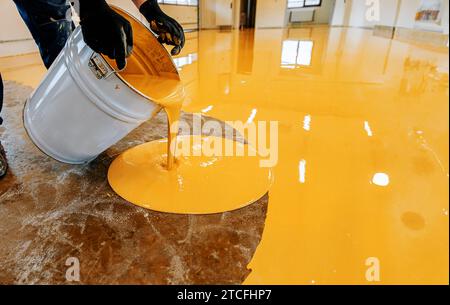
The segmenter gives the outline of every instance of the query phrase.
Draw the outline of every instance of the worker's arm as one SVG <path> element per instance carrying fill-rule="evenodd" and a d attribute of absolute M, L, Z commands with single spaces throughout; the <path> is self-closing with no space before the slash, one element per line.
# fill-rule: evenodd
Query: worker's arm
<path fill-rule="evenodd" d="M 97 52 L 106 55 L 112 59 L 115 59 L 119 69 L 123 69 L 126 64 L 126 59 L 131 53 L 133 45 L 132 29 L 130 24 L 126 19 L 115 12 L 109 7 L 105 0 L 80 0 L 80 21 L 84 39 L 88 46 Z"/>
<path fill-rule="evenodd" d="M 158 37 L 159 42 L 174 46 L 171 52 L 172 55 L 178 55 L 184 46 L 185 42 L 185 38 L 183 29 L 179 23 L 175 20 L 164 13 L 159 6 L 157 0 L 132 0 L 141 13 L 147 20 L 150 24 L 152 30 Z"/>

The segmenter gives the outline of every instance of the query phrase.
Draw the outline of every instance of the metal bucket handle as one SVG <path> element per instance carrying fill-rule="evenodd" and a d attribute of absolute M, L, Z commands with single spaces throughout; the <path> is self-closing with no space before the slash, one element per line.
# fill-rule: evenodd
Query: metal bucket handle
<path fill-rule="evenodd" d="M 104 60 L 103 56 L 98 53 L 94 52 L 93 53 L 90 58 L 88 65 L 92 72 L 93 72 L 97 79 L 108 79 L 111 75 L 116 74 L 122 72 L 126 69 L 126 63 L 124 68 L 120 70 L 116 70 Z"/>

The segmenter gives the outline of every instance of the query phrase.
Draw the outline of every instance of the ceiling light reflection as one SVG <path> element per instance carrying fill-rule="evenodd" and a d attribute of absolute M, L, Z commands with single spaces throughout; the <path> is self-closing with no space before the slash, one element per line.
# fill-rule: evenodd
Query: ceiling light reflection
<path fill-rule="evenodd" d="M 304 117 L 303 124 L 303 129 L 307 131 L 310 131 L 311 125 L 311 115 L 307 115 Z"/>
<path fill-rule="evenodd" d="M 251 124 L 253 121 L 257 113 L 257 109 L 252 109 L 251 113 L 247 121 L 247 124 Z"/>
<path fill-rule="evenodd" d="M 373 176 L 372 181 L 372 183 L 378 186 L 385 187 L 389 185 L 390 183 L 390 178 L 388 174 L 384 173 L 377 173 Z"/>
<path fill-rule="evenodd" d="M 302 159 L 299 163 L 299 182 L 303 184 L 306 182 L 306 160 Z"/>
<path fill-rule="evenodd" d="M 373 133 L 371 129 L 370 125 L 368 121 L 365 121 L 364 124 L 364 128 L 367 133 L 368 136 L 371 137 L 373 136 Z"/>

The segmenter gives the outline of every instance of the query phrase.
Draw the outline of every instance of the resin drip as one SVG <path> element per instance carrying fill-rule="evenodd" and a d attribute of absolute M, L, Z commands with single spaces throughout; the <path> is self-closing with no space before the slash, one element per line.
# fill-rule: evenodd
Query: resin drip
<path fill-rule="evenodd" d="M 137 74 L 129 74 L 125 72 L 120 74 L 127 82 L 140 89 L 141 92 L 163 107 L 167 115 L 168 125 L 167 161 L 167 169 L 171 170 L 175 163 L 175 153 L 178 130 L 178 123 L 182 105 L 185 95 L 184 86 L 179 80 L 160 77 L 148 77 Z"/>
<path fill-rule="evenodd" d="M 175 162 L 174 158 L 178 128 L 178 122 L 182 103 L 184 99 L 184 88 L 182 84 L 177 70 L 169 54 L 150 31 L 140 22 L 121 9 L 113 6 L 113 9 L 123 17 L 129 21 L 133 29 L 133 39 L 134 43 L 132 55 L 127 59 L 127 65 L 125 70 L 118 72 L 118 76 L 129 86 L 158 104 L 166 111 L 168 119 L 168 139 L 167 168 L 171 169 Z M 114 69 L 118 71 L 115 61 L 109 58 L 105 58 Z"/>

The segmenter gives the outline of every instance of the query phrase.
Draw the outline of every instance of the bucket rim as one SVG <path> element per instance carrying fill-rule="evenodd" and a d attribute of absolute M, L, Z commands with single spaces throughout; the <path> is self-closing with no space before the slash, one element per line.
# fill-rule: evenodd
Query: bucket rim
<path fill-rule="evenodd" d="M 111 68 L 107 65 L 107 61 L 98 53 L 91 49 L 85 42 L 83 38 L 81 28 L 78 26 L 67 42 L 68 46 L 63 49 L 64 54 L 63 59 L 65 66 L 71 77 L 82 93 L 97 107 L 115 118 L 121 121 L 129 123 L 142 123 L 150 118 L 150 114 L 145 111 L 132 111 L 123 107 L 112 101 L 107 91 L 100 89 L 93 81 L 103 80 L 106 84 L 111 81 L 116 88 L 116 84 L 123 85 L 124 90 L 133 95 L 134 99 L 139 100 L 143 104 L 147 105 L 152 108 L 162 106 L 132 89 L 121 80 L 116 73 L 112 73 Z M 99 78 L 99 76 L 93 72 L 93 70 L 86 59 L 83 59 L 79 56 L 85 56 L 90 58 L 89 63 L 95 55 L 101 61 L 101 65 L 104 65 L 109 72 L 107 76 Z"/>
<path fill-rule="evenodd" d="M 104 61 L 113 72 L 113 74 L 117 76 L 121 81 L 133 91 L 151 102 L 162 106 L 161 104 L 155 101 L 150 97 L 143 93 L 123 78 L 120 74 L 121 71 L 118 71 L 114 69 L 105 57 L 105 55 L 98 53 Z M 156 38 L 154 33 L 143 23 L 135 17 L 123 9 L 115 5 L 111 4 L 109 6 L 113 9 L 127 16 L 134 21 L 145 30 L 147 31 Z M 175 63 L 172 57 L 165 47 L 161 45 L 161 47 L 168 56 L 173 66 L 175 67 L 176 75 L 179 81 L 182 81 Z"/>

